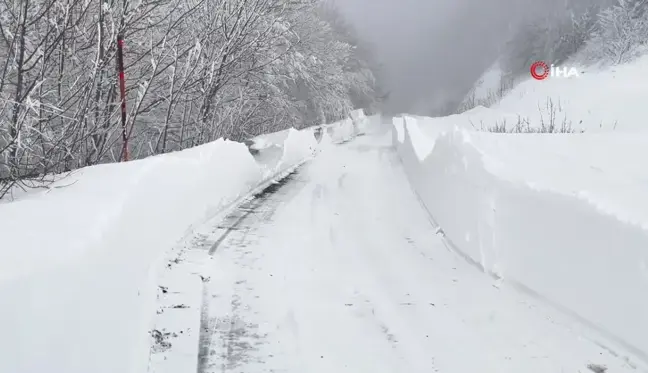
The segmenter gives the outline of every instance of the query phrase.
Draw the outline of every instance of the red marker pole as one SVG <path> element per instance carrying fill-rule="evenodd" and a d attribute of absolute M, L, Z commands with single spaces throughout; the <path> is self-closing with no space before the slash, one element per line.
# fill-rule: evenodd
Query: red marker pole
<path fill-rule="evenodd" d="M 122 155 L 122 161 L 129 161 L 128 146 L 128 141 L 126 123 L 126 109 L 125 86 L 125 78 L 123 58 L 123 49 L 124 41 L 123 36 L 120 32 L 117 37 L 117 67 L 119 79 L 121 106 L 122 141 L 123 142 Z"/>

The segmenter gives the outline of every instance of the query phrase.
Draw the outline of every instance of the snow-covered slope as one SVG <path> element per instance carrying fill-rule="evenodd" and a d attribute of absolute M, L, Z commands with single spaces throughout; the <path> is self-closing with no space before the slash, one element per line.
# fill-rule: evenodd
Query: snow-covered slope
<path fill-rule="evenodd" d="M 498 60 L 489 67 L 475 83 L 473 87 L 465 96 L 461 104 L 462 107 L 470 107 L 480 105 L 489 106 L 497 101 L 501 94 L 507 87 L 502 85 L 504 84 L 503 74 Z"/>
<path fill-rule="evenodd" d="M 645 104 L 648 93 L 648 86 L 644 78 L 648 73 L 648 54 L 632 63 L 603 69 L 598 67 L 581 68 L 579 76 L 565 77 L 552 77 L 539 81 L 529 78 L 521 81 L 497 101 L 492 97 L 500 87 L 497 79 L 501 78 L 501 74 L 496 65 L 485 73 L 464 101 L 464 105 L 472 103 L 482 110 L 479 105 L 489 106 L 491 113 L 481 118 L 469 115 L 476 126 L 490 128 L 505 121 L 509 127 L 517 123 L 519 118 L 524 122 L 535 127 L 552 123 L 559 125 L 565 123 L 572 126 L 575 131 L 584 130 L 588 132 L 630 131 L 644 130 L 648 128 L 648 108 Z"/>
<path fill-rule="evenodd" d="M 62 372 L 71 373 L 106 372 L 141 373 L 147 370 L 150 342 L 149 332 L 155 311 L 156 277 L 166 252 L 190 230 L 263 182 L 313 156 L 317 143 L 311 128 L 300 131 L 288 130 L 279 137 L 268 136 L 269 141 L 279 142 L 282 152 L 273 163 L 258 163 L 244 144 L 221 140 L 184 151 L 121 164 L 102 165 L 81 169 L 53 184 L 46 190 L 22 194 L 13 202 L 0 204 L 0 298 L 3 303 L 0 312 L 0 372 Z M 354 134 L 350 122 L 332 124 L 333 133 Z"/>
<path fill-rule="evenodd" d="M 648 361 L 648 343 L 644 331 L 648 326 L 648 206 L 648 171 L 643 160 L 648 158 L 648 133 L 643 131 L 648 112 L 648 85 L 639 83 L 648 73 L 648 59 L 644 58 L 632 64 L 584 74 L 579 78 L 523 82 L 492 109 L 480 107 L 463 114 L 442 118 L 401 117 L 394 120 L 394 140 L 414 188 L 455 249 L 479 267 L 572 316 L 582 328 L 584 336 L 595 330 L 600 343 L 616 351 Z M 504 134 L 476 131 L 473 124 L 515 120 L 518 116 L 528 116 L 535 125 L 539 124 L 538 105 L 548 100 L 561 101 L 560 112 L 572 120 L 582 120 L 586 133 L 566 134 Z M 616 130 L 598 124 L 619 121 Z"/>
<path fill-rule="evenodd" d="M 542 116 L 546 120 L 554 110 L 559 121 L 566 119 L 576 127 L 585 129 L 589 132 L 600 131 L 607 132 L 612 130 L 621 131 L 629 131 L 644 130 L 648 128 L 648 108 L 646 104 L 648 96 L 648 85 L 645 78 L 648 74 L 648 54 L 633 63 L 605 69 L 590 68 L 583 70 L 579 77 L 561 78 L 556 77 L 540 81 L 530 79 L 518 85 L 498 103 L 491 107 L 499 111 L 518 113 L 537 124 Z"/>

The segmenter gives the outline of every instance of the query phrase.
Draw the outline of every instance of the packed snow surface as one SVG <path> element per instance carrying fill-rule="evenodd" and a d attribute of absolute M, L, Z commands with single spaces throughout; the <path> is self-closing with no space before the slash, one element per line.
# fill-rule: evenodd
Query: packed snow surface
<path fill-rule="evenodd" d="M 213 254 L 200 269 L 206 283 L 207 312 L 199 372 L 377 372 L 585 372 L 589 364 L 605 365 L 613 372 L 633 372 L 632 362 L 613 355 L 580 330 L 574 321 L 548 307 L 542 302 L 507 285 L 493 280 L 447 247 L 447 243 L 430 221 L 427 213 L 412 190 L 398 156 L 391 146 L 391 133 L 379 133 L 358 138 L 346 144 L 328 147 L 259 203 L 251 202 L 240 214 L 202 231 L 202 241 L 183 258 L 190 262 L 198 250 L 211 250 Z M 178 371 L 169 361 L 173 354 L 166 359 L 158 359 L 155 373 Z M 232 227 L 223 240 L 223 226 Z"/>

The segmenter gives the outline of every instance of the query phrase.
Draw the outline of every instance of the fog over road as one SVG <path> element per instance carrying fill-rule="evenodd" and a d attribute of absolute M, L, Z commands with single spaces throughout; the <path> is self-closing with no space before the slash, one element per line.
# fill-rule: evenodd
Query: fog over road
<path fill-rule="evenodd" d="M 433 114 L 434 108 L 448 101 L 463 97 L 487 67 L 497 59 L 508 36 L 508 31 L 515 22 L 525 22 L 525 17 L 551 11 L 564 12 L 564 0 L 551 0 L 538 4 L 529 0 L 495 0 L 489 1 L 469 0 L 334 0 L 338 7 L 364 40 L 370 43 L 377 57 L 384 65 L 386 86 L 392 91 L 386 108 L 389 112 L 398 113 L 406 112 L 423 115 Z M 590 0 L 570 0 L 586 3 Z"/>

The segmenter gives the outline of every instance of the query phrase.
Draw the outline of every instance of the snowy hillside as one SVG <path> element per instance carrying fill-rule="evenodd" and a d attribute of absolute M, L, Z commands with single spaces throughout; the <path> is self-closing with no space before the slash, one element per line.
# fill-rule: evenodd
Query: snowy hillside
<path fill-rule="evenodd" d="M 648 75 L 648 54 L 632 63 L 602 69 L 596 67 L 582 68 L 580 76 L 567 78 L 555 77 L 540 81 L 529 78 L 522 81 L 497 101 L 489 100 L 487 91 L 494 95 L 494 90 L 489 90 L 485 84 L 478 84 L 476 89 L 483 95 L 477 97 L 489 102 L 489 108 L 477 107 L 456 118 L 461 122 L 468 118 L 481 130 L 505 123 L 511 128 L 521 121 L 524 126 L 540 127 L 543 123 L 547 125 L 551 122 L 559 126 L 565 124 L 570 126 L 576 131 L 586 130 L 588 133 L 618 131 L 642 131 L 648 128 L 648 124 L 645 119 L 648 113 L 645 103 L 648 96 L 648 87 L 643 77 Z"/>
<path fill-rule="evenodd" d="M 645 84 L 645 78 L 648 74 L 648 54 L 632 63 L 605 69 L 588 68 L 579 77 L 563 78 L 552 78 L 542 81 L 528 80 L 517 86 L 498 103 L 491 107 L 496 110 L 518 113 L 524 117 L 528 117 L 532 123 L 539 123 L 541 115 L 547 120 L 553 110 L 551 104 L 555 109 L 556 118 L 560 121 L 566 120 L 572 123 L 575 128 L 582 128 L 590 132 L 598 131 L 607 132 L 614 130 L 619 131 L 642 131 L 648 128 L 646 99 L 648 95 L 648 84 Z"/>
<path fill-rule="evenodd" d="M 476 106 L 489 106 L 500 98 L 502 94 L 507 88 L 504 84 L 502 71 L 499 65 L 499 61 L 495 61 L 482 75 L 475 83 L 473 87 L 465 96 L 460 105 L 460 109 L 462 112 L 464 108 L 472 108 Z"/>

